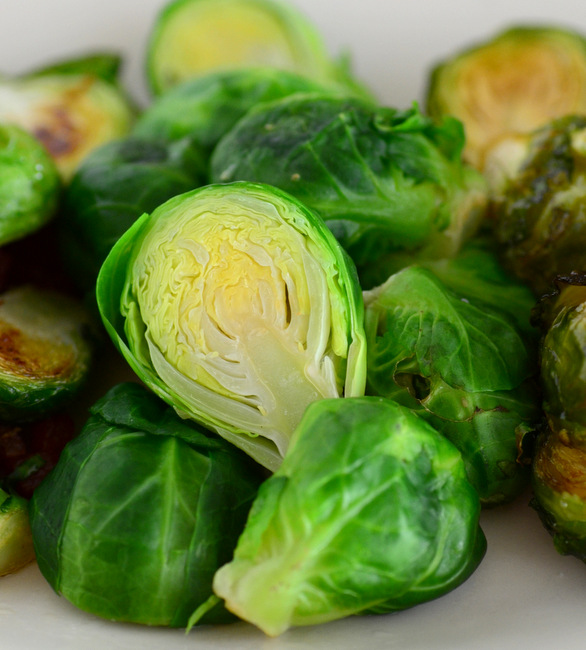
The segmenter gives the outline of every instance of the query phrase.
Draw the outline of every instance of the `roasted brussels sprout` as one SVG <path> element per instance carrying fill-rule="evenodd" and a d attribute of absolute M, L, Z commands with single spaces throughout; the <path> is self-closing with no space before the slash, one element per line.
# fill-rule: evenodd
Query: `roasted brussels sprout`
<path fill-rule="evenodd" d="M 367 339 L 367 392 L 393 399 L 411 408 L 428 421 L 461 451 L 468 476 L 485 506 L 494 506 L 512 500 L 527 487 L 530 478 L 526 466 L 517 462 L 517 438 L 520 432 L 540 419 L 539 397 L 534 379 L 536 372 L 535 337 L 528 339 L 505 310 L 475 295 L 483 283 L 489 297 L 493 278 L 472 277 L 471 284 L 476 284 L 467 295 L 461 285 L 459 291 L 453 291 L 431 271 L 418 266 L 410 266 L 393 275 L 382 285 L 365 293 L 365 327 Z M 500 301 L 507 303 L 507 287 L 501 287 Z"/>
<path fill-rule="evenodd" d="M 356 614 L 380 614 L 404 609 L 447 593 L 467 579 L 480 563 L 487 544 L 478 523 L 479 503 L 477 494 L 467 480 L 461 456 L 454 446 L 409 410 L 387 399 L 364 397 L 339 400 L 323 400 L 309 406 L 295 434 L 281 468 L 261 486 L 231 562 L 219 569 L 214 578 L 214 591 L 235 614 L 261 628 L 267 635 L 276 636 L 292 626 L 312 625 Z"/>
<path fill-rule="evenodd" d="M 505 30 L 489 40 L 467 49 L 436 65 L 431 74 L 427 94 L 427 110 L 431 116 L 452 115 L 464 122 L 466 133 L 465 159 L 479 169 L 484 169 L 486 153 L 502 139 L 529 132 L 563 115 L 586 112 L 586 41 L 582 35 L 567 29 L 545 26 L 529 26 L 519 25 Z"/>
<path fill-rule="evenodd" d="M 169 143 L 130 136 L 104 144 L 90 153 L 83 161 L 66 189 L 62 210 L 57 221 L 61 243 L 61 252 L 71 276 L 82 290 L 94 292 L 98 272 L 112 246 L 138 217 L 153 210 L 169 198 L 202 185 L 206 180 L 204 159 L 200 148 L 187 138 Z"/>
<path fill-rule="evenodd" d="M 532 464 L 532 478 L 534 493 L 533 504 L 548 531 L 552 534 L 555 546 L 560 553 L 573 555 L 586 562 L 586 410 L 583 405 L 586 382 L 586 275 L 582 272 L 556 278 L 556 290 L 543 297 L 536 310 L 536 317 L 545 332 L 541 347 L 541 368 L 546 424 L 538 436 Z"/>
<path fill-rule="evenodd" d="M 185 626 L 194 609 L 211 595 L 214 570 L 229 560 L 255 494 L 262 479 L 255 464 L 240 451 L 220 438 L 207 436 L 192 423 L 183 420 L 145 388 L 135 383 L 117 385 L 91 408 L 91 414 L 80 434 L 65 449 L 56 467 L 34 493 L 30 507 L 31 527 L 39 568 L 55 591 L 83 610 L 111 620 L 175 627 Z M 221 606 L 212 608 L 201 622 L 218 622 L 232 619 Z"/>
<path fill-rule="evenodd" d="M 33 544 L 29 521 L 27 501 L 18 496 L 11 495 L 0 488 L 0 577 L 15 572 L 35 559 Z"/>
<path fill-rule="evenodd" d="M 5 291 L 0 297 L 0 419 L 14 421 L 35 419 L 70 402 L 85 381 L 89 372 L 93 350 L 90 335 L 90 321 L 84 309 L 73 298 L 27 286 Z"/>
<path fill-rule="evenodd" d="M 287 449 L 289 439 L 309 402 L 328 397 L 363 395 L 365 379 L 365 359 L 362 297 L 353 265 L 321 219 L 294 198 L 273 187 L 249 183 L 206 186 L 174 198 L 137 220 L 113 247 L 98 276 L 97 293 L 98 306 L 111 337 L 140 378 L 185 417 L 191 417 L 224 436 L 270 469 L 277 468 Z"/>
<path fill-rule="evenodd" d="M 132 132 L 135 136 L 173 140 L 189 136 L 201 145 L 208 157 L 219 140 L 249 109 L 261 103 L 288 96 L 298 92 L 315 92 L 323 89 L 322 85 L 315 81 L 295 73 L 266 67 L 251 67 L 211 72 L 179 84 L 154 100 L 137 119 Z"/>
<path fill-rule="evenodd" d="M 29 235 L 40 228 L 54 217 L 60 196 L 61 183 L 55 164 L 42 145 L 29 133 L 17 126 L 0 124 L 0 246 Z"/>
<path fill-rule="evenodd" d="M 147 77 L 153 94 L 160 94 L 183 81 L 214 71 L 254 66 L 264 66 L 301 74 L 322 83 L 339 84 L 356 91 L 368 94 L 352 76 L 345 61 L 335 62 L 330 56 L 321 35 L 313 24 L 292 5 L 272 0 L 171 0 L 163 9 L 155 21 L 147 48 Z"/>
<path fill-rule="evenodd" d="M 496 236 L 502 247 L 503 259 L 510 269 L 539 295 L 547 291 L 556 275 L 586 268 L 586 216 L 585 212 L 586 192 L 584 188 L 586 155 L 586 117 L 569 115 L 544 126 L 528 136 L 515 172 L 503 178 L 500 188 L 495 188 L 492 210 Z"/>
<path fill-rule="evenodd" d="M 133 121 L 135 110 L 130 100 L 118 85 L 104 78 L 105 72 L 91 65 L 88 60 L 64 62 L 20 77 L 0 77 L 0 121 L 19 125 L 40 140 L 55 161 L 62 178 L 68 181 L 79 163 L 93 148 L 110 140 L 123 136 L 129 131 Z"/>
<path fill-rule="evenodd" d="M 311 94 L 292 96 L 252 108 L 218 143 L 211 160 L 211 179 L 215 182 L 245 180 L 272 184 L 292 194 L 320 214 L 355 263 L 364 286 L 366 276 L 374 285 L 415 257 L 451 257 L 475 231 L 484 215 L 487 197 L 485 182 L 478 172 L 462 164 L 460 156 L 463 139 L 462 125 L 451 117 L 437 123 L 424 116 L 416 106 L 404 111 L 375 106 L 357 99 Z"/>

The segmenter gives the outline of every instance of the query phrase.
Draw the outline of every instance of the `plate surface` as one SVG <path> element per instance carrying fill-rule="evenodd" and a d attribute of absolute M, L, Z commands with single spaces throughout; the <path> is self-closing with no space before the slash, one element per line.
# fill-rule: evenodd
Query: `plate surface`
<path fill-rule="evenodd" d="M 559 556 L 530 506 L 528 493 L 511 505 L 482 514 L 482 525 L 488 540 L 488 552 L 479 569 L 464 585 L 438 600 L 400 613 L 377 617 L 353 618 L 326 625 L 292 630 L 272 641 L 250 625 L 240 624 L 216 628 L 199 628 L 186 637 L 183 631 L 155 629 L 110 623 L 79 612 L 52 592 L 35 565 L 0 580 L 0 647 L 4 650 L 123 650 L 180 649 L 217 650 L 288 649 L 341 650 L 376 648 L 505 650 L 553 647 L 568 649 L 583 648 L 586 631 L 583 602 L 586 591 L 586 567 L 576 559 Z M 553 23 L 586 31 L 586 3 L 578 0 L 445 0 L 400 2 L 391 0 L 290 0 L 316 22 L 333 53 L 349 51 L 356 72 L 386 104 L 402 108 L 423 97 L 431 64 L 514 23 Z M 164 0 L 50 0 L 26 0 L 3 2 L 0 24 L 0 73 L 18 73 L 53 60 L 93 50 L 110 49 L 120 52 L 126 61 L 122 77 L 140 103 L 148 102 L 143 73 L 144 45 L 155 16 Z"/>

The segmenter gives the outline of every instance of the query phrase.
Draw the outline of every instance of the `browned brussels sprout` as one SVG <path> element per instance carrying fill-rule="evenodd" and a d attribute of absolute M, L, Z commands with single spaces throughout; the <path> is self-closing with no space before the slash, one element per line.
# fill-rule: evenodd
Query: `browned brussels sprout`
<path fill-rule="evenodd" d="M 84 157 L 97 146 L 128 133 L 134 118 L 135 109 L 126 94 L 112 78 L 117 68 L 115 58 L 94 56 L 62 62 L 23 76 L 0 78 L 0 120 L 19 125 L 39 139 L 52 156 L 63 179 L 68 180 Z"/>
<path fill-rule="evenodd" d="M 523 25 L 513 27 L 484 42 L 460 52 L 438 64 L 431 73 L 427 95 L 428 112 L 435 116 L 450 114 L 460 119 L 465 125 L 467 137 L 465 158 L 479 169 L 483 169 L 487 152 L 504 137 L 531 131 L 552 120 L 567 114 L 584 112 L 586 108 L 586 41 L 582 35 L 566 29 Z"/>
<path fill-rule="evenodd" d="M 77 301 L 59 293 L 40 290 L 32 286 L 22 286 L 0 294 L 0 419 L 10 421 L 30 421 L 57 410 L 71 402 L 87 379 L 93 354 L 90 317 Z"/>
<path fill-rule="evenodd" d="M 546 291 L 556 275 L 586 268 L 586 182 L 586 116 L 566 116 L 538 129 L 527 139 L 517 171 L 503 181 L 499 187 L 493 182 L 493 213 L 496 235 L 503 247 L 503 255 L 508 267 L 540 296 Z"/>
<path fill-rule="evenodd" d="M 552 534 L 555 546 L 560 553 L 573 555 L 586 562 L 586 408 L 584 396 L 586 391 L 586 273 L 576 273 L 557 278 L 557 291 L 542 298 L 539 305 L 539 319 L 545 332 L 541 348 L 541 368 L 546 424 L 538 436 L 533 459 L 532 474 L 534 493 L 533 504 L 548 531 Z"/>

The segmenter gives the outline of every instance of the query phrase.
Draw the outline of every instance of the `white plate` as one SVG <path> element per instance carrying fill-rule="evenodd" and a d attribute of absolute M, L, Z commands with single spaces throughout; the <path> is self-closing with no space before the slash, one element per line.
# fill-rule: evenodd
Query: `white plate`
<path fill-rule="evenodd" d="M 482 524 L 488 539 L 488 552 L 479 569 L 464 585 L 438 600 L 392 615 L 349 619 L 326 625 L 292 630 L 272 641 L 250 625 L 238 624 L 225 627 L 195 629 L 188 637 L 180 630 L 155 629 L 110 623 L 80 612 L 52 592 L 35 565 L 0 580 L 0 649 L 5 650 L 136 650 L 197 648 L 201 650 L 270 648 L 276 650 L 310 647 L 316 650 L 343 650 L 368 648 L 449 649 L 475 649 L 584 648 L 586 633 L 584 598 L 586 591 L 586 567 L 574 558 L 559 556 L 528 503 L 529 494 L 510 506 L 482 514 Z M 554 22 L 586 31 L 586 4 L 581 0 L 402 0 L 298 0 L 294 1 L 323 32 L 333 53 L 345 48 L 352 53 L 356 73 L 376 91 L 382 102 L 402 108 L 423 97 L 428 69 L 436 60 L 514 23 Z M 137 99 L 146 101 L 143 67 L 144 44 L 155 15 L 163 0 L 1 0 L 0 13 L 0 72 L 16 73 L 55 59 L 94 49 L 115 49 L 125 56 L 124 79 Z"/>

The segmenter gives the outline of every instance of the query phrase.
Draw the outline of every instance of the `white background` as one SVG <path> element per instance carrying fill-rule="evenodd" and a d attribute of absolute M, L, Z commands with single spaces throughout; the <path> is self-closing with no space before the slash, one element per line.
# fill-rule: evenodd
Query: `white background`
<path fill-rule="evenodd" d="M 309 647 L 318 650 L 340 650 L 372 648 L 471 650 L 562 648 L 570 650 L 586 647 L 586 567 L 574 558 L 560 557 L 528 504 L 529 494 L 510 506 L 483 514 L 482 523 L 488 539 L 488 551 L 484 562 L 468 582 L 447 596 L 405 612 L 380 617 L 354 618 L 322 626 L 292 630 L 272 641 L 250 626 L 242 623 L 223 628 L 195 629 L 187 638 L 182 631 L 160 630 L 108 623 L 79 612 L 51 592 L 34 565 L 13 576 L 0 578 L 0 649 L 5 650 L 114 650 L 196 648 L 200 650 L 286 650 Z M 352 54 L 355 72 L 374 90 L 382 103 L 402 107 L 424 97 L 429 66 L 461 48 L 489 36 L 512 23 L 552 22 L 586 31 L 586 2 L 563 0 L 333 0 L 295 0 L 295 4 L 311 18 L 324 35 L 333 54 L 347 48 Z M 124 79 L 135 98 L 144 103 L 148 100 L 143 73 L 144 44 L 162 0 L 0 0 L 0 73 L 17 73 L 62 58 L 93 50 L 113 49 L 125 56 Z"/>

